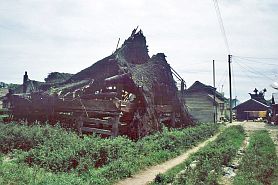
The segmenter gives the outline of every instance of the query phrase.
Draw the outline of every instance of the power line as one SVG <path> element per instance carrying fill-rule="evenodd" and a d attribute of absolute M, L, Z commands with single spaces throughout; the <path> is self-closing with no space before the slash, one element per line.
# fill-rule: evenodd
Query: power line
<path fill-rule="evenodd" d="M 235 57 L 241 58 L 254 59 L 260 59 L 265 60 L 263 59 L 268 60 L 278 60 L 278 58 L 268 57 L 254 57 L 242 56 L 238 56 L 232 55 Z"/>
<path fill-rule="evenodd" d="M 218 84 L 217 87 L 218 88 L 220 88 L 220 85 L 223 85 L 226 81 L 228 75 L 227 74 L 227 68 L 222 75 L 220 79 L 217 84 Z"/>
<path fill-rule="evenodd" d="M 245 72 L 241 69 L 245 69 L 246 71 L 250 71 L 249 70 L 240 64 L 235 60 L 233 61 L 238 64 L 240 66 L 240 70 L 243 72 Z M 258 86 L 258 84 L 254 81 L 255 80 L 246 73 L 245 74 L 250 80 L 251 81 L 253 82 L 255 86 Z"/>
<path fill-rule="evenodd" d="M 269 63 L 263 62 L 258 61 L 249 59 L 247 58 L 236 56 L 235 55 L 236 58 L 247 61 L 252 62 L 259 63 L 267 65 L 271 65 L 278 66 L 278 64 Z M 262 60 L 261 58 L 260 60 Z"/>
<path fill-rule="evenodd" d="M 217 0 L 213 0 L 214 6 L 216 11 L 217 17 L 220 27 L 221 32 L 224 39 L 224 40 L 228 54 L 232 53 L 230 51 L 230 49 L 228 41 L 225 30 L 224 26 L 223 21 L 219 7 L 218 2 Z"/>
<path fill-rule="evenodd" d="M 233 85 L 234 89 L 233 87 L 234 93 L 234 97 L 238 96 L 237 95 L 235 83 L 235 80 L 234 73 L 232 73 L 232 77 Z M 234 71 L 234 68 L 232 63 L 231 68 L 232 66 L 232 71 Z"/>
<path fill-rule="evenodd" d="M 238 60 L 243 61 L 244 61 L 244 65 L 245 65 L 249 68 L 250 68 L 254 71 L 262 75 L 263 76 L 267 76 L 262 73 L 261 72 L 265 72 L 269 74 L 269 73 L 274 74 L 278 74 L 274 72 L 270 70 L 269 71 L 269 66 L 267 69 L 267 67 L 263 69 L 260 70 L 260 72 L 252 68 L 253 67 L 249 67 L 246 63 L 247 62 L 250 60 L 243 59 L 241 58 L 237 58 Z M 269 64 L 261 62 L 254 61 L 249 61 L 251 62 L 253 63 L 252 66 L 253 64 L 254 66 L 254 62 L 266 65 L 277 66 L 278 66 L 277 64 Z M 272 70 L 274 70 L 273 67 Z"/>
<path fill-rule="evenodd" d="M 258 74 L 262 77 L 264 77 L 272 81 L 273 81 L 275 80 L 271 78 L 258 71 L 255 70 L 251 67 L 245 64 L 240 65 L 243 66 L 241 67 L 246 66 L 244 68 L 246 69 L 247 67 L 247 70 L 251 73 L 258 75 Z M 239 64 L 238 61 L 237 63 Z"/>

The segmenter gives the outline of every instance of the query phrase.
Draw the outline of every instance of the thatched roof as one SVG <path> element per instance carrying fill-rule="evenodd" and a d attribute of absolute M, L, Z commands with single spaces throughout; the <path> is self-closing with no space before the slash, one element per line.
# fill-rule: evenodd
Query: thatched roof
<path fill-rule="evenodd" d="M 91 66 L 77 73 L 70 78 L 65 84 L 74 83 L 84 80 L 94 80 L 94 83 L 98 83 L 97 86 L 104 84 L 104 80 L 112 76 L 117 75 L 128 73 L 131 73 L 132 79 L 137 86 L 141 86 L 147 91 L 151 91 L 157 84 L 166 86 L 172 90 L 176 90 L 175 82 L 172 76 L 171 70 L 169 65 L 167 62 L 163 53 L 159 53 L 150 58 L 148 54 L 148 47 L 146 44 L 146 39 L 141 30 L 138 32 L 133 32 L 129 38 L 124 42 L 122 46 L 118 49 L 111 55 L 95 63 Z"/>

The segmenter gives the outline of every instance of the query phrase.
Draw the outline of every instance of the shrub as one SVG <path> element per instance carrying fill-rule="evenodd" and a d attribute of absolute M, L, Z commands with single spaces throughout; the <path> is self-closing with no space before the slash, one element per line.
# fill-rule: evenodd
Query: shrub
<path fill-rule="evenodd" d="M 254 184 L 271 184 L 274 182 L 278 182 L 278 159 L 276 154 L 275 145 L 266 130 L 262 131 L 257 131 L 253 134 L 252 134 L 250 138 L 250 142 L 245 155 L 243 158 L 236 177 L 235 176 L 234 184 L 244 185 L 245 184 L 250 184 L 251 181 L 253 185 Z"/>

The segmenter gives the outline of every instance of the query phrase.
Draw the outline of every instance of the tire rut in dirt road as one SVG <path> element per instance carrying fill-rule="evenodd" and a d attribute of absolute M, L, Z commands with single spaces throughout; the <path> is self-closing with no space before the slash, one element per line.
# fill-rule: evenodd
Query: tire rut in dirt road
<path fill-rule="evenodd" d="M 223 170 L 225 174 L 219 180 L 219 184 L 222 185 L 232 185 L 233 183 L 233 178 L 234 178 L 236 174 L 240 163 L 248 146 L 249 142 L 250 134 L 249 132 L 246 132 L 245 138 L 242 144 L 242 145 L 238 151 L 236 157 L 234 158 L 229 166 L 223 166 Z"/>
<path fill-rule="evenodd" d="M 267 130 L 269 133 L 276 146 L 276 152 L 278 156 L 278 128 L 277 126 L 269 125 L 263 122 L 236 122 L 232 124 L 235 125 L 242 125 L 244 128 L 246 133 L 246 137 L 242 147 L 244 154 L 244 150 L 248 147 L 249 139 L 250 134 L 255 131 L 262 130 Z M 233 183 L 233 179 L 236 174 L 237 170 L 237 166 L 236 169 L 232 169 L 233 171 L 232 170 L 233 175 L 231 176 L 223 176 L 220 180 L 219 184 L 228 185 L 234 184 Z M 236 163 L 238 167 L 243 156 L 242 154 L 241 156 L 237 156 L 233 161 L 232 163 Z"/>
<path fill-rule="evenodd" d="M 168 170 L 181 163 L 185 160 L 192 154 L 196 152 L 201 148 L 208 144 L 210 142 L 216 139 L 217 137 L 220 133 L 218 133 L 205 141 L 192 148 L 188 150 L 183 154 L 177 157 L 158 165 L 154 166 L 148 168 L 129 178 L 123 180 L 115 184 L 118 185 L 130 185 L 128 184 L 135 185 L 144 185 L 149 183 L 153 181 L 155 178 L 157 174 L 166 172 Z"/>

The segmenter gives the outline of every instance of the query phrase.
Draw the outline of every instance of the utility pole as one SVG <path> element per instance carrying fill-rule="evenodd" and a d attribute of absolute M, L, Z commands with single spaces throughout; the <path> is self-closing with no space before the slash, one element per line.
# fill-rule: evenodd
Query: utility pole
<path fill-rule="evenodd" d="M 231 83 L 232 85 L 231 80 L 231 61 L 232 55 L 228 55 L 228 59 L 229 71 L 229 85 L 230 99 L 230 123 L 232 123 L 232 87 Z"/>
<path fill-rule="evenodd" d="M 217 121 L 217 112 L 216 99 L 215 101 L 216 97 L 216 93 L 215 82 L 215 62 L 213 59 L 213 82 L 214 92 L 213 96 L 214 100 L 214 123 L 218 122 Z"/>

